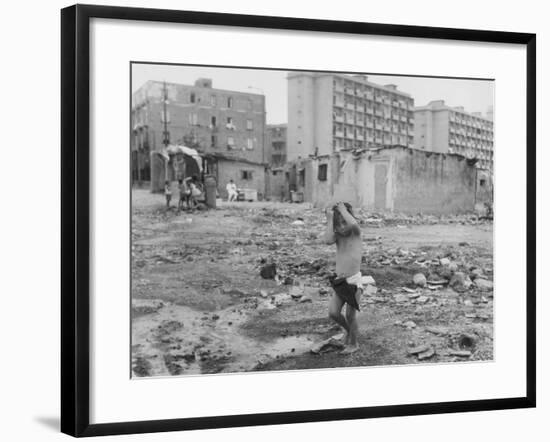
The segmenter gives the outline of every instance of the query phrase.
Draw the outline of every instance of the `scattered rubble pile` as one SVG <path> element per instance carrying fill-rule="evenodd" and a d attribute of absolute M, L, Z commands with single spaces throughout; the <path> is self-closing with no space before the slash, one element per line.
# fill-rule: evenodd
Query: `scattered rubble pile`
<path fill-rule="evenodd" d="M 332 291 L 328 281 L 335 268 L 335 248 L 320 241 L 326 225 L 322 210 L 300 205 L 287 205 L 279 207 L 234 207 L 193 214 L 139 208 L 135 210 L 132 227 L 133 316 L 144 330 L 134 330 L 136 349 L 133 360 L 134 375 L 169 374 L 250 370 L 282 368 L 315 368 L 327 363 L 341 365 L 382 365 L 396 363 L 484 360 L 492 358 L 493 285 L 492 250 L 452 236 L 455 225 L 490 231 L 492 224 L 473 215 L 441 217 L 376 214 L 357 211 L 364 234 L 364 251 L 362 265 L 365 286 L 360 305 L 366 322 L 360 326 L 365 348 L 349 358 L 331 359 L 343 345 L 326 313 Z M 413 246 L 395 247 L 394 235 L 402 227 L 411 228 L 409 245 L 414 242 L 415 226 L 444 225 L 450 233 L 437 244 L 426 244 L 421 238 Z M 192 318 L 193 327 L 176 329 L 163 315 L 182 309 Z"/>

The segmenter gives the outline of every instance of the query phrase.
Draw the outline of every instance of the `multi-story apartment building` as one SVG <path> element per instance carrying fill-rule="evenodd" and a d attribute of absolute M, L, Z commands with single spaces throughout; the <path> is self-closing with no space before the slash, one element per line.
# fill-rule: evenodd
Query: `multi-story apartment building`
<path fill-rule="evenodd" d="M 367 76 L 329 73 L 292 72 L 288 74 L 288 116 L 287 159 L 304 158 L 312 154 L 322 155 L 345 149 L 355 149 L 395 145 L 413 147 L 414 139 L 414 99 L 408 94 L 398 90 L 394 84 L 382 85 L 369 82 Z"/>
<path fill-rule="evenodd" d="M 479 113 L 466 113 L 463 107 L 448 107 L 443 100 L 436 100 L 429 103 L 425 106 L 415 108 L 415 133 L 414 144 L 415 148 L 444 153 L 457 153 L 470 158 L 478 158 L 477 167 L 492 170 L 493 166 L 493 131 L 492 110 L 489 108 L 489 116 L 484 117 Z"/>
<path fill-rule="evenodd" d="M 277 167 L 284 165 L 286 163 L 287 155 L 287 124 L 278 124 L 276 125 L 267 125 L 266 142 L 267 157 L 270 165 Z"/>
<path fill-rule="evenodd" d="M 148 158 L 149 152 L 163 149 L 167 140 L 171 144 L 182 144 L 196 149 L 202 153 L 222 153 L 227 156 L 244 159 L 258 163 L 266 163 L 265 144 L 266 116 L 264 95 L 212 88 L 212 80 L 201 78 L 192 85 L 148 81 L 132 95 L 132 154 L 135 158 L 134 165 L 139 169 Z M 164 135 L 164 125 L 165 119 L 168 134 Z M 164 112 L 166 94 L 166 116 Z"/>

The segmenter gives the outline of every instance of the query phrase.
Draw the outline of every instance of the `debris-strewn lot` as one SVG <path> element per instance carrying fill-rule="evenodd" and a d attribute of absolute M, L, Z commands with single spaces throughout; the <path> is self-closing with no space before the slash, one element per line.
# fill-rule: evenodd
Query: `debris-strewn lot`
<path fill-rule="evenodd" d="M 265 370 L 273 370 L 490 360 L 493 356 L 493 256 L 492 223 L 472 216 L 445 217 L 382 215 L 359 212 L 364 244 L 362 272 L 375 280 L 365 288 L 358 317 L 360 332 L 360 351 L 350 356 L 339 355 L 340 342 L 333 337 L 341 331 L 327 318 L 327 305 L 332 292 L 327 282 L 334 269 L 335 249 L 321 242 L 325 219 L 322 211 L 303 204 L 261 203 L 237 203 L 209 211 L 181 212 L 165 210 L 163 197 L 134 189 L 132 227 L 132 362 L 134 376 L 151 376 Z"/>

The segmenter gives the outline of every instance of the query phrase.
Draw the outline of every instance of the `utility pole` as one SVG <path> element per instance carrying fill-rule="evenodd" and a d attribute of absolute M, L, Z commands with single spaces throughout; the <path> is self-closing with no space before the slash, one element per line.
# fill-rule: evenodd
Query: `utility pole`
<path fill-rule="evenodd" d="M 168 98 L 167 94 L 166 83 L 164 80 L 163 87 L 163 109 L 162 118 L 164 126 L 163 135 L 163 143 L 166 149 L 170 143 L 170 134 L 167 126 L 169 122 L 169 117 L 167 109 Z"/>

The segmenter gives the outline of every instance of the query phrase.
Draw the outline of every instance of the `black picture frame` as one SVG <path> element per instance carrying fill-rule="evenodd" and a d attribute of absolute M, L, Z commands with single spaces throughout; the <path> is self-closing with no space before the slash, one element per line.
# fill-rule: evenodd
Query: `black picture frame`
<path fill-rule="evenodd" d="M 277 17 L 88 5 L 75 5 L 61 10 L 61 328 L 61 431 L 75 437 L 278 424 L 476 411 L 535 407 L 536 401 L 536 185 L 536 34 L 480 30 L 458 29 Z M 89 114 L 90 22 L 91 18 L 98 18 L 260 28 L 385 36 L 457 40 L 475 42 L 511 43 L 526 46 L 527 110 L 526 142 L 527 148 L 527 264 L 526 291 L 527 295 L 526 396 L 498 399 L 317 410 L 143 421 L 90 424 L 89 390 L 90 332 L 90 175 Z"/>

